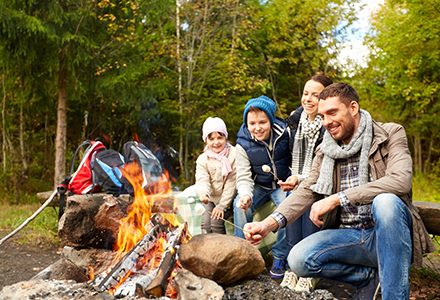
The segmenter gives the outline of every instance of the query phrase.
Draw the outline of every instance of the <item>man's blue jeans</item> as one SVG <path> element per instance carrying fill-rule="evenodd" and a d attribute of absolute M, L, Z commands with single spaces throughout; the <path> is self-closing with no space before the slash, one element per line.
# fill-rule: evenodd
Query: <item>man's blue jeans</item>
<path fill-rule="evenodd" d="M 245 212 L 240 208 L 236 208 L 236 202 L 241 198 L 238 196 L 235 198 L 233 207 L 234 209 L 234 223 L 238 226 L 242 228 L 245 224 L 253 221 L 253 214 L 258 207 L 271 200 L 275 204 L 277 208 L 286 197 L 286 192 L 283 192 L 279 186 L 276 190 L 267 190 L 263 188 L 256 184 L 254 187 L 252 202 L 251 207 Z M 283 228 L 278 231 L 277 239 L 276 243 L 272 246 L 272 250 L 273 256 L 279 259 L 285 259 L 286 255 L 285 234 L 285 229 Z M 244 235 L 241 229 L 235 228 L 235 236 L 239 237 L 244 239 Z"/>
<path fill-rule="evenodd" d="M 310 235 L 319 231 L 321 229 L 313 223 L 310 218 L 310 214 L 311 208 L 309 208 L 304 214 L 300 216 L 297 220 L 290 224 L 285 228 L 286 250 L 286 257 L 292 248 L 299 242 Z"/>
<path fill-rule="evenodd" d="M 288 262 L 292 270 L 301 277 L 315 277 L 328 278 L 351 284 L 358 288 L 364 287 L 378 270 L 381 284 L 382 298 L 386 300 L 393 299 L 409 299 L 409 273 L 412 255 L 411 231 L 412 223 L 411 215 L 408 209 L 401 199 L 392 194 L 380 194 L 374 198 L 372 208 L 375 227 L 366 230 L 348 229 L 332 229 L 320 231 L 311 235 L 300 242 L 289 252 Z"/>

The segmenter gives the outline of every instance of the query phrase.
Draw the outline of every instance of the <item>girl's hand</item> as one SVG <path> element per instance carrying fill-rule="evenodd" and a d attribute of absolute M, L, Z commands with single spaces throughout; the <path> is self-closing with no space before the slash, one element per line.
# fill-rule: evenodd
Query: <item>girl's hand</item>
<path fill-rule="evenodd" d="M 211 218 L 214 219 L 218 220 L 219 219 L 223 219 L 224 217 L 224 211 L 218 208 L 214 208 L 212 211 L 212 213 Z"/>
<path fill-rule="evenodd" d="M 199 196 L 199 199 L 202 203 L 207 204 L 209 201 L 209 196 L 207 194 L 203 194 Z"/>
<path fill-rule="evenodd" d="M 289 177 L 288 177 L 285 182 L 281 181 L 281 180 L 276 183 L 281 187 L 281 189 L 284 191 L 290 191 L 294 190 L 297 186 L 299 181 L 297 176 L 293 175 Z"/>
<path fill-rule="evenodd" d="M 251 198 L 249 195 L 246 195 L 244 196 L 237 201 L 239 201 L 241 205 L 240 206 L 241 209 L 246 212 L 249 207 L 250 207 L 252 203 Z"/>

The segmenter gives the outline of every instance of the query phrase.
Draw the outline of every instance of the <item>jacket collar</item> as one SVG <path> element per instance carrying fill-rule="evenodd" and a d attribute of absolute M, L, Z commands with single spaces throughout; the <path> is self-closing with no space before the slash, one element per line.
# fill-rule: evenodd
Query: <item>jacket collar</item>
<path fill-rule="evenodd" d="M 373 120 L 373 136 L 372 145 L 370 149 L 370 155 L 373 153 L 378 149 L 379 145 L 389 140 L 389 134 L 382 128 L 381 123 L 377 123 L 377 122 Z"/>

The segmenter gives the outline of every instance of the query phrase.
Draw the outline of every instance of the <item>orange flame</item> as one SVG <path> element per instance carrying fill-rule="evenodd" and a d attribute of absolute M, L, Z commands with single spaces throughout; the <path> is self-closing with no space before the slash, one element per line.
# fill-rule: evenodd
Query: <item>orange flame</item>
<path fill-rule="evenodd" d="M 110 289 L 109 288 L 109 293 L 111 294 L 115 294 L 114 293 L 119 287 L 129 276 L 133 274 L 133 272 L 131 269 L 118 283 L 118 284 Z"/>
<path fill-rule="evenodd" d="M 151 229 L 147 226 L 153 214 L 158 211 L 173 212 L 175 207 L 171 208 L 166 206 L 166 200 L 171 197 L 172 193 L 171 187 L 171 183 L 168 179 L 168 173 L 167 171 L 157 183 L 148 185 L 146 189 L 142 186 L 144 181 L 140 167 L 135 162 L 125 165 L 125 168 L 120 170 L 132 185 L 134 189 L 134 201 L 128 209 L 128 216 L 120 220 L 118 239 L 114 250 L 120 252 L 127 252 Z M 174 216 L 172 224 L 180 224 Z"/>
<path fill-rule="evenodd" d="M 94 274 L 94 270 L 93 267 L 89 266 L 88 265 L 89 271 L 89 280 L 93 280 L 95 278 Z"/>
<path fill-rule="evenodd" d="M 181 225 L 175 214 L 177 207 L 177 201 L 172 196 L 171 183 L 167 170 L 158 182 L 144 186 L 144 177 L 139 166 L 134 162 L 126 165 L 121 171 L 126 179 L 132 184 L 134 191 L 134 201 L 128 208 L 128 216 L 120 220 L 119 232 L 117 241 L 114 246 L 114 250 L 120 253 L 115 258 L 112 264 L 116 263 L 123 255 L 131 249 L 151 230 L 152 226 L 150 220 L 153 215 L 158 212 L 165 213 L 167 219 L 173 227 Z M 167 244 L 167 235 L 163 234 L 155 245 L 136 262 L 136 270 L 143 270 L 150 273 L 158 268 Z M 173 286 L 175 281 L 171 280 L 167 288 L 166 296 L 173 299 L 177 298 L 177 289 Z M 117 289 L 133 272 L 131 270 L 116 286 L 109 290 L 112 295 Z M 178 260 L 170 279 L 174 278 L 178 271 L 182 268 Z M 186 243 L 191 237 L 186 235 L 184 239 Z M 171 203 L 169 199 L 173 199 Z"/>

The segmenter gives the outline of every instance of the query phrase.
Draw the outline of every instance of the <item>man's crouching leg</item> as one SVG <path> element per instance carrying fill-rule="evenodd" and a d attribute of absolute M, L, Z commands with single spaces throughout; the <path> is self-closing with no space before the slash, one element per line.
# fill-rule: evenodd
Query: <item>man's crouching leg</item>
<path fill-rule="evenodd" d="M 409 283 L 409 276 L 412 254 L 411 229 L 412 225 L 412 220 L 411 215 L 407 207 L 401 199 L 393 194 L 382 194 L 375 197 L 372 208 L 377 238 L 377 247 L 381 285 L 383 299 L 409 299 L 409 294 L 410 290 Z"/>
<path fill-rule="evenodd" d="M 288 258 L 288 262 L 290 267 L 294 273 L 301 277 L 329 278 L 351 284 L 358 288 L 366 286 L 375 275 L 377 266 L 376 254 L 373 249 L 373 254 L 374 258 L 371 258 L 371 248 L 367 241 L 372 241 L 373 229 L 366 231 L 354 229 L 328 229 L 313 234 L 304 239 L 294 246 L 290 252 Z"/>

